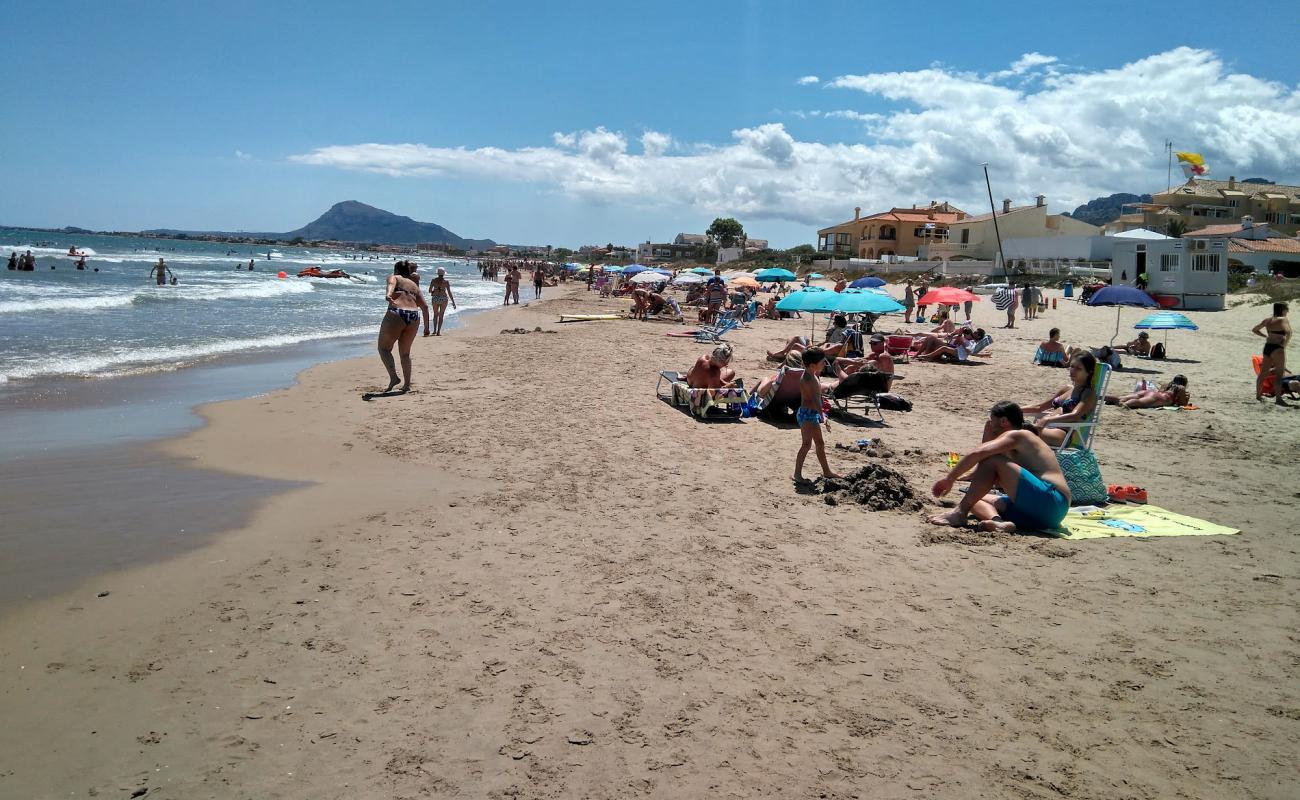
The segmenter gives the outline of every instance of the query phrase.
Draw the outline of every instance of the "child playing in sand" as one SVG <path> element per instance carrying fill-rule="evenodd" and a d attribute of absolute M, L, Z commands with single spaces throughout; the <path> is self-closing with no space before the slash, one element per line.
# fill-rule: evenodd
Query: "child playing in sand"
<path fill-rule="evenodd" d="M 825 354 L 819 347 L 809 347 L 802 352 L 804 370 L 800 382 L 801 405 L 797 411 L 796 418 L 800 428 L 802 439 L 795 463 L 794 482 L 799 483 L 808 482 L 802 475 L 803 464 L 809 449 L 815 445 L 817 457 L 825 478 L 842 477 L 832 471 L 827 460 L 820 425 L 827 421 L 822 411 L 822 397 L 821 384 L 818 377 Z"/>

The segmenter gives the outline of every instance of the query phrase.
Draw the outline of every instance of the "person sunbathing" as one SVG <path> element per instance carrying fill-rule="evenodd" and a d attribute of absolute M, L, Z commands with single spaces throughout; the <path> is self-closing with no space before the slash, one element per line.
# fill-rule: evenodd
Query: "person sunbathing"
<path fill-rule="evenodd" d="M 982 347 L 979 343 L 985 340 L 985 331 L 981 328 L 972 332 L 969 328 L 962 328 L 945 344 L 933 337 L 928 337 L 924 342 L 921 350 L 915 358 L 922 360 L 947 360 L 961 362 L 966 361 L 970 355 L 977 354 Z"/>
<path fill-rule="evenodd" d="M 1049 332 L 1049 340 L 1040 343 L 1034 357 L 1034 363 L 1043 366 L 1065 367 L 1068 362 L 1066 348 L 1060 343 L 1060 328 L 1052 328 Z"/>
<path fill-rule="evenodd" d="M 1145 357 L 1149 356 L 1151 349 L 1150 337 L 1148 331 L 1141 331 L 1136 339 L 1114 349 L 1127 354 Z"/>
<path fill-rule="evenodd" d="M 694 389 L 726 389 L 736 386 L 736 375 L 734 369 L 729 367 L 732 356 L 732 346 L 724 343 L 715 348 L 709 355 L 700 356 L 687 373 L 686 380 L 688 387 Z"/>
<path fill-rule="evenodd" d="M 819 346 L 826 358 L 833 359 L 846 352 L 850 334 L 847 324 L 847 319 L 844 315 L 838 314 L 833 317 L 833 325 L 826 337 L 826 341 Z M 777 351 L 769 351 L 766 356 L 770 360 L 780 362 L 785 360 L 790 352 L 802 352 L 810 346 L 807 337 L 795 336 L 789 340 L 783 348 Z"/>
<path fill-rule="evenodd" d="M 883 391 L 889 391 L 892 385 L 894 373 L 894 361 L 891 355 L 885 350 L 885 337 L 881 334 L 875 334 L 870 337 L 868 344 L 868 352 L 861 358 L 835 358 L 832 363 L 832 371 L 837 378 L 841 380 L 863 369 L 873 369 L 887 376 L 884 386 Z"/>
<path fill-rule="evenodd" d="M 771 295 L 767 300 L 760 308 L 759 316 L 768 319 L 781 319 L 780 313 L 776 307 L 777 303 L 777 299 L 775 295 Z"/>
<path fill-rule="evenodd" d="M 1190 395 L 1188 391 L 1188 379 L 1183 375 L 1175 375 L 1168 383 L 1156 390 L 1144 390 L 1120 396 L 1109 395 L 1105 399 L 1107 403 L 1120 405 L 1128 409 L 1157 408 L 1169 406 L 1182 407 L 1190 404 Z"/>
<path fill-rule="evenodd" d="M 1069 364 L 1071 384 L 1062 388 L 1049 400 L 1030 406 L 1022 406 L 1022 410 L 1026 413 L 1043 415 L 1032 424 L 1032 428 L 1042 436 L 1043 440 L 1053 447 L 1060 447 L 1070 435 L 1070 429 L 1048 427 L 1050 423 L 1078 423 L 1087 420 L 1095 410 L 1098 399 L 1092 386 L 1097 368 L 1097 360 L 1089 352 L 1074 355 Z"/>
<path fill-rule="evenodd" d="M 959 328 L 951 318 L 948 310 L 944 310 L 939 313 L 940 322 L 938 326 L 929 331 L 915 331 L 900 327 L 894 330 L 894 335 L 910 335 L 914 337 L 938 338 L 945 339 L 959 332 Z M 925 320 L 918 319 L 918 323 Z"/>
<path fill-rule="evenodd" d="M 938 335 L 951 334 L 957 332 L 957 326 L 950 317 L 950 312 L 946 309 L 939 312 L 940 324 L 930 332 Z"/>
<path fill-rule="evenodd" d="M 969 516 L 975 516 L 982 530 L 1011 533 L 1021 530 L 1053 530 L 1060 524 L 1069 510 L 1071 495 L 1055 454 L 1034 431 L 1025 429 L 1024 412 L 1014 402 L 1002 401 L 992 407 L 982 435 L 982 444 L 957 462 L 947 474 L 933 485 L 932 492 L 936 499 L 947 495 L 961 476 L 972 469 L 969 489 L 954 510 L 928 517 L 931 524 L 965 527 Z M 1003 492 L 997 495 L 991 491 L 996 484 Z"/>

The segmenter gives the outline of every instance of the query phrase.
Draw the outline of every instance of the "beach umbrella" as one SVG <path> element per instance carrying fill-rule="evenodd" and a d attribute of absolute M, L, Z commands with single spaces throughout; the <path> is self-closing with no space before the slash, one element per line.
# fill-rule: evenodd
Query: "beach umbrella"
<path fill-rule="evenodd" d="M 652 270 L 644 270 L 630 277 L 630 282 L 637 284 L 653 284 L 666 281 L 669 276 Z"/>
<path fill-rule="evenodd" d="M 832 310 L 839 313 L 850 314 L 884 314 L 901 312 L 905 310 L 903 305 L 885 293 L 877 291 L 850 288 L 838 293 L 832 292 L 828 293 L 834 298 Z"/>
<path fill-rule="evenodd" d="M 1122 306 L 1149 307 L 1159 307 L 1157 301 L 1146 292 L 1131 286 L 1123 285 L 1113 285 L 1104 287 L 1094 292 L 1088 301 L 1088 306 L 1116 306 L 1116 327 L 1110 343 L 1112 346 L 1118 335 Z"/>
<path fill-rule="evenodd" d="M 698 275 L 708 276 L 713 274 L 713 270 L 708 268 L 702 267 L 697 267 L 692 269 L 688 271 Z"/>
<path fill-rule="evenodd" d="M 667 269 L 662 267 L 650 267 L 643 271 L 648 272 L 657 273 L 663 275 L 672 275 L 672 270 Z"/>
<path fill-rule="evenodd" d="M 1161 312 L 1147 316 L 1136 324 L 1134 329 L 1157 330 L 1165 330 L 1165 345 L 1167 350 L 1167 334 L 1169 330 L 1196 330 L 1200 329 L 1191 319 L 1181 313 L 1169 312 Z"/>
<path fill-rule="evenodd" d="M 876 288 L 883 287 L 886 283 L 883 279 L 873 276 L 860 278 L 848 284 L 850 288 Z"/>
<path fill-rule="evenodd" d="M 814 280 L 821 279 L 825 277 L 823 274 L 816 272 L 811 272 L 807 277 Z"/>
<path fill-rule="evenodd" d="M 751 276 L 743 274 L 730 279 L 730 283 L 735 286 L 744 286 L 758 289 L 759 287 L 758 281 Z"/>
<path fill-rule="evenodd" d="M 968 301 L 980 301 L 979 297 L 971 292 L 953 287 L 938 287 L 928 291 L 921 297 L 916 300 L 916 305 L 956 306 Z"/>
<path fill-rule="evenodd" d="M 649 268 L 640 264 L 631 264 L 621 268 L 622 274 L 629 275 L 634 275 Z"/>
<path fill-rule="evenodd" d="M 692 272 L 680 273 L 673 281 L 674 285 L 694 285 L 704 283 L 706 279 L 703 275 Z"/>
<path fill-rule="evenodd" d="M 797 276 L 789 270 L 782 268 L 770 268 L 758 270 L 753 276 L 757 280 L 763 282 L 775 281 L 780 282 L 797 280 Z"/>
<path fill-rule="evenodd" d="M 791 312 L 807 312 L 813 315 L 810 333 L 810 339 L 815 336 L 816 322 L 816 314 L 833 313 L 835 301 L 838 295 L 834 292 L 821 287 L 813 287 L 809 286 L 789 294 L 780 300 L 776 305 L 777 310 Z"/>
<path fill-rule="evenodd" d="M 603 265 L 597 268 L 601 269 L 604 273 L 611 274 L 617 274 L 622 273 L 624 268 L 617 266 Z"/>

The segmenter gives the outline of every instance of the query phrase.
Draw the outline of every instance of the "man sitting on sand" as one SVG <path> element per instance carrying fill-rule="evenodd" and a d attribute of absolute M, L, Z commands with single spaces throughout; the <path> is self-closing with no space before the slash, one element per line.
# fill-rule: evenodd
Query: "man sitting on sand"
<path fill-rule="evenodd" d="M 1151 345 L 1148 331 L 1141 331 L 1136 339 L 1114 349 L 1131 355 L 1135 355 L 1145 357 L 1149 355 L 1151 350 Z"/>
<path fill-rule="evenodd" d="M 699 357 L 695 363 L 687 373 L 686 379 L 688 387 L 694 389 L 721 389 L 730 388 L 735 385 L 735 371 L 729 367 L 732 356 L 732 346 L 725 343 L 715 348 L 709 355 Z"/>
<path fill-rule="evenodd" d="M 1024 429 L 1024 416 L 1019 406 L 1010 401 L 1001 401 L 993 406 L 983 431 L 982 444 L 972 452 L 962 457 L 946 476 L 935 483 L 932 490 L 936 499 L 947 495 L 958 478 L 973 469 L 968 490 L 956 508 L 948 512 L 931 516 L 930 523 L 964 528 L 969 516 L 974 516 L 983 530 L 1010 533 L 1020 530 L 1051 530 L 1059 526 L 1069 509 L 1071 496 L 1055 454 L 1034 432 Z M 1002 487 L 1002 495 L 989 493 L 994 485 Z"/>

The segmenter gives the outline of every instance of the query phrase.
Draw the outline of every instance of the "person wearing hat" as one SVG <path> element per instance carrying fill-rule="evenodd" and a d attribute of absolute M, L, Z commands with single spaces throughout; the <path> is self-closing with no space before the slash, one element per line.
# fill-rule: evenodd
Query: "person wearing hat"
<path fill-rule="evenodd" d="M 842 380 L 855 373 L 865 369 L 877 371 L 887 376 L 884 385 L 884 391 L 889 391 L 891 387 L 895 369 L 893 357 L 886 351 L 886 339 L 883 334 L 875 333 L 868 339 L 868 352 L 861 358 L 835 358 L 832 362 L 832 371 L 838 378 Z"/>
<path fill-rule="evenodd" d="M 1128 343 L 1114 348 L 1117 350 L 1131 355 L 1135 355 L 1145 357 L 1149 355 L 1151 350 L 1151 344 L 1149 338 L 1149 332 L 1142 331 L 1138 333 L 1138 338 Z"/>

